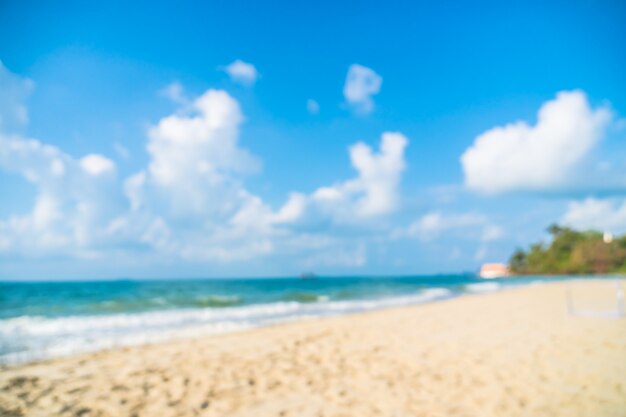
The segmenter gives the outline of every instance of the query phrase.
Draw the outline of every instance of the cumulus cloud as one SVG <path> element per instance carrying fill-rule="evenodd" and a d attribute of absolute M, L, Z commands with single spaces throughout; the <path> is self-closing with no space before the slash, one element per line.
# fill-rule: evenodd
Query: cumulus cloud
<path fill-rule="evenodd" d="M 149 242 L 158 242 L 164 250 L 177 252 L 185 256 L 223 260 L 244 259 L 291 248 L 307 243 L 317 245 L 322 241 L 336 247 L 337 241 L 314 238 L 317 234 L 301 230 L 302 225 L 329 221 L 335 224 L 353 224 L 359 220 L 390 213 L 398 207 L 398 187 L 404 166 L 404 149 L 408 142 L 402 134 L 389 132 L 383 134 L 379 152 L 375 152 L 365 143 L 357 143 L 349 149 L 351 161 L 358 173 L 358 177 L 327 187 L 321 187 L 310 194 L 292 192 L 284 204 L 275 210 L 259 197 L 249 192 L 235 176 L 241 171 L 240 162 L 251 157 L 236 144 L 236 126 L 241 120 L 229 97 L 220 95 L 206 116 L 219 109 L 221 122 L 210 126 L 220 125 L 221 129 L 206 137 L 215 138 L 226 153 L 222 156 L 210 146 L 201 141 L 199 147 L 185 148 L 176 140 L 177 150 L 169 149 L 154 153 L 154 141 L 164 139 L 152 131 L 148 147 L 152 158 L 149 169 L 130 178 L 126 183 L 126 192 L 136 212 L 152 220 L 139 223 L 150 224 L 159 221 L 157 238 L 150 237 Z M 321 263 L 336 265 L 350 263 L 355 266 L 364 265 L 366 255 L 363 250 L 355 251 L 341 249 L 344 256 L 333 261 L 321 252 L 313 258 Z M 174 203 L 166 216 L 162 209 L 157 213 L 153 211 L 154 207 L 163 207 L 163 202 L 148 201 L 166 195 L 168 203 Z M 157 163 L 165 156 L 171 169 L 161 169 Z M 186 167 L 173 176 L 172 169 L 180 166 Z M 185 221 L 192 230 L 185 234 Z M 164 118 L 155 128 L 164 127 Z M 200 221 L 204 229 L 197 230 Z M 238 154 L 238 158 L 229 158 L 233 154 Z M 195 136 L 185 135 L 187 139 Z"/>
<path fill-rule="evenodd" d="M 117 254 L 158 257 L 160 261 L 179 259 L 198 261 L 232 262 L 277 253 L 299 255 L 303 266 L 308 261 L 324 265 L 340 265 L 358 267 L 366 264 L 367 253 L 364 241 L 355 246 L 352 240 L 337 235 L 334 230 L 308 226 L 322 223 L 353 226 L 361 220 L 392 213 L 400 205 L 398 189 L 405 165 L 404 151 L 408 141 L 401 133 L 387 132 L 382 135 L 378 151 L 361 141 L 349 148 L 350 160 L 357 173 L 356 177 L 328 186 L 319 188 L 310 193 L 291 192 L 283 204 L 273 207 L 245 187 L 244 178 L 261 170 L 261 161 L 240 144 L 240 126 L 244 119 L 238 102 L 225 91 L 209 90 L 196 98 L 180 103 L 180 108 L 148 127 L 146 149 L 148 160 L 145 166 L 126 178 L 121 178 L 115 162 L 104 155 L 93 153 L 75 157 L 54 146 L 13 133 L 0 132 L 0 169 L 20 175 L 32 184 L 36 194 L 35 202 L 30 210 L 0 220 L 0 253 L 40 256 L 103 257 Z M 124 158 L 127 152 L 118 151 Z"/>
<path fill-rule="evenodd" d="M 0 64 L 0 169 L 21 176 L 32 185 L 35 192 L 34 203 L 29 211 L 12 215 L 0 220 L 0 250 L 5 253 L 28 255 L 71 253 L 76 256 L 88 257 L 93 255 L 93 249 L 111 243 L 110 224 L 123 208 L 123 196 L 116 186 L 115 162 L 100 154 L 90 154 L 78 159 L 74 158 L 58 148 L 24 136 L 17 132 L 28 123 L 28 113 L 24 102 L 33 86 L 33 82 L 11 73 Z"/>
<path fill-rule="evenodd" d="M 0 132 L 0 169 L 22 176 L 33 185 L 36 194 L 35 203 L 29 212 L 13 215 L 0 221 L 0 248 L 4 253 L 63 255 L 89 257 L 105 255 L 112 250 L 146 251 L 172 257 L 195 259 L 239 259 L 271 251 L 271 225 L 293 217 L 294 201 L 275 213 L 257 197 L 248 192 L 243 186 L 240 177 L 259 168 L 259 161 L 238 144 L 239 126 L 243 118 L 237 102 L 224 91 L 210 90 L 171 115 L 163 118 L 147 130 L 149 163 L 145 168 L 125 179 L 118 178 L 115 162 L 101 154 L 90 154 L 75 158 L 56 147 L 16 134 Z M 246 211 L 268 212 L 267 220 L 261 219 L 261 225 L 244 221 Z"/>
<path fill-rule="evenodd" d="M 298 245 L 321 241 L 302 229 L 303 225 L 317 222 L 352 223 L 359 219 L 391 213 L 398 205 L 398 185 L 405 166 L 404 149 L 409 141 L 399 133 L 386 132 L 382 136 L 378 153 L 364 143 L 358 143 L 349 148 L 350 159 L 359 176 L 331 186 L 319 188 L 310 194 L 292 192 L 282 206 L 274 209 L 261 198 L 247 190 L 243 184 L 242 175 L 258 170 L 260 164 L 257 158 L 239 145 L 239 127 L 243 119 L 238 103 L 224 91 L 209 90 L 193 102 L 190 114 L 178 112 L 162 119 L 149 129 L 147 149 L 150 157 L 148 168 L 128 178 L 123 186 L 131 206 L 128 225 L 142 225 L 151 232 L 143 234 L 143 241 L 157 249 L 184 257 L 228 261 L 272 253 L 277 250 L 289 250 L 297 240 Z M 299 239 L 303 233 L 308 234 L 310 239 Z"/>
<path fill-rule="evenodd" d="M 366 253 L 363 248 L 356 251 L 345 248 L 345 243 L 302 228 L 306 224 L 331 221 L 335 224 L 353 224 L 361 219 L 388 214 L 398 207 L 397 188 L 405 165 L 403 155 L 407 140 L 402 134 L 388 132 L 382 135 L 380 151 L 375 153 L 367 144 L 359 143 L 350 148 L 351 160 L 359 175 L 355 178 L 327 187 L 322 187 L 309 194 L 292 192 L 284 204 L 275 210 L 259 197 L 249 192 L 237 178 L 241 167 L 231 159 L 218 153 L 201 141 L 199 147 L 163 150 L 168 158 L 174 158 L 173 166 L 185 166 L 174 177 L 170 170 L 154 167 L 164 155 L 150 150 L 152 159 L 148 170 L 139 173 L 126 180 L 125 189 L 133 211 L 133 225 L 142 225 L 151 232 L 143 234 L 143 241 L 164 252 L 187 258 L 229 261 L 270 254 L 276 251 L 290 251 L 307 247 L 318 254 L 307 258 L 326 265 L 365 265 Z M 219 109 L 221 123 L 210 124 L 212 130 L 217 124 L 223 127 L 209 136 L 230 149 L 225 155 L 234 153 L 248 157 L 237 145 L 233 132 L 240 120 L 230 98 L 219 94 L 215 107 L 211 106 L 206 116 Z M 147 148 L 152 149 L 153 141 L 163 140 L 161 136 L 152 134 Z M 330 248 L 335 248 L 337 257 L 324 254 Z M 163 127 L 164 118 L 155 128 Z M 212 160 L 213 156 L 219 159 L 219 164 Z M 185 149 L 185 156 L 177 155 Z M 175 146 L 183 146 L 177 140 Z M 187 139 L 195 136 L 186 134 Z M 231 110 L 224 111 L 224 105 Z M 223 165 L 230 160 L 234 162 Z"/>
<path fill-rule="evenodd" d="M 603 137 L 612 120 L 612 113 L 607 107 L 591 108 L 584 91 L 565 91 L 557 94 L 556 98 L 543 104 L 539 110 L 536 124 L 532 126 L 522 121 L 493 128 L 479 135 L 472 146 L 462 155 L 461 160 L 467 187 L 478 192 L 491 194 L 512 191 L 538 191 L 553 190 L 570 185 L 576 176 L 576 169 L 593 148 Z"/>
<path fill-rule="evenodd" d="M 243 175 L 260 170 L 260 160 L 239 145 L 239 127 L 243 119 L 238 102 L 223 90 L 208 90 L 183 111 L 164 117 L 148 130 L 147 152 L 150 157 L 148 168 L 135 174 L 125 181 L 124 190 L 131 204 L 128 224 L 139 225 L 151 231 L 144 235 L 144 241 L 156 249 L 186 258 L 229 260 L 240 259 L 272 251 L 272 245 L 269 239 L 272 233 L 273 214 L 270 208 L 259 198 L 246 190 L 241 180 Z"/>
<path fill-rule="evenodd" d="M 615 199 L 604 199 L 588 198 L 584 200 L 571 202 L 566 212 L 561 219 L 562 224 L 581 230 L 596 230 L 615 233 L 621 233 L 626 232 L 626 201 Z"/>
<path fill-rule="evenodd" d="M 339 221 L 346 221 L 391 213 L 397 208 L 399 199 L 398 191 L 401 175 L 405 168 L 404 152 L 409 140 L 399 132 L 384 132 L 381 137 L 379 153 L 374 152 L 372 148 L 366 144 L 361 142 L 352 145 L 349 149 L 351 163 L 358 173 L 357 177 L 332 186 L 318 188 L 311 196 L 311 201 L 321 210 L 331 215 Z"/>
<path fill-rule="evenodd" d="M 225 71 L 230 77 L 232 81 L 241 84 L 245 86 L 250 86 L 254 85 L 257 80 L 259 75 L 254 65 L 248 63 L 241 60 L 236 60 L 225 67 Z"/>
<path fill-rule="evenodd" d="M 89 174 L 95 176 L 108 174 L 113 173 L 115 169 L 115 165 L 113 161 L 101 155 L 97 154 L 90 154 L 80 159 L 79 163 L 83 170 Z"/>
<path fill-rule="evenodd" d="M 382 81 L 382 77 L 378 75 L 375 71 L 367 67 L 358 64 L 354 64 L 349 67 L 343 91 L 344 97 L 349 106 L 358 114 L 364 115 L 371 113 L 374 109 L 374 102 L 372 97 L 380 92 Z"/>
<path fill-rule="evenodd" d="M 36 140 L 0 133 L 0 169 L 19 174 L 35 186 L 36 194 L 34 206 L 29 213 L 15 215 L 0 221 L 0 233 L 3 237 L 3 247 L 5 251 L 32 254 L 70 251 L 79 256 L 89 256 L 92 248 L 106 244 L 111 238 L 108 227 L 122 207 L 121 193 L 115 189 L 115 167 L 114 162 L 101 155 L 91 154 L 77 161 L 54 146 L 46 145 Z"/>
<path fill-rule="evenodd" d="M 148 169 L 149 180 L 160 187 L 167 190 L 167 200 L 183 214 L 190 212 L 204 213 L 226 209 L 220 201 L 228 201 L 226 195 L 238 193 L 233 185 L 231 173 L 253 172 L 259 169 L 260 162 L 247 151 L 238 146 L 239 126 L 243 118 L 237 101 L 225 92 L 217 90 L 209 90 L 194 101 L 190 114 L 173 114 L 162 119 L 154 126 L 149 129 L 147 150 L 151 158 Z"/>

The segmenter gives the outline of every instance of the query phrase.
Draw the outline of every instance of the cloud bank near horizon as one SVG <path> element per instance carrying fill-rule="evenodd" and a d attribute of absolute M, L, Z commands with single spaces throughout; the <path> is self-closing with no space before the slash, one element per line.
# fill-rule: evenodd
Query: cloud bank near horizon
<path fill-rule="evenodd" d="M 510 233 L 483 213 L 474 210 L 456 211 L 430 205 L 416 210 L 406 201 L 419 191 L 402 189 L 408 164 L 406 153 L 410 138 L 398 131 L 384 131 L 376 144 L 356 141 L 346 149 L 353 175 L 305 190 L 287 190 L 281 204 L 272 204 L 245 185 L 251 177 L 263 175 L 263 158 L 240 144 L 242 125 L 245 119 L 240 103 L 227 90 L 210 88 L 195 97 L 186 93 L 181 83 L 174 82 L 159 92 L 178 106 L 173 111 L 145 128 L 145 164 L 124 175 L 113 156 L 92 152 L 79 156 L 22 133 L 29 122 L 26 101 L 35 84 L 0 66 L 0 169 L 24 178 L 36 190 L 33 205 L 27 212 L 13 213 L 0 220 L 0 255 L 27 258 L 65 257 L 87 260 L 122 259 L 229 263 L 276 255 L 292 257 L 304 268 L 319 265 L 360 268 L 368 264 L 368 256 L 381 245 L 400 240 L 436 245 L 442 235 L 476 242 L 476 260 L 485 258 L 490 245 Z M 539 108 L 536 125 L 522 121 L 489 129 L 476 138 L 461 156 L 464 185 L 471 193 L 490 196 L 519 192 L 547 193 L 578 185 L 578 172 L 619 122 L 608 105 L 592 107 L 583 91 L 562 91 Z M 592 197 L 570 201 L 560 220 L 566 225 L 615 231 L 626 231 L 625 203 L 620 198 L 604 199 Z M 345 100 L 362 116 L 375 108 L 372 97 L 379 92 L 382 80 L 373 70 L 356 65 L 351 67 L 344 90 Z M 602 189 L 601 177 L 590 175 L 586 184 Z M 115 147 L 120 158 L 128 158 L 128 151 L 120 145 Z"/>
<path fill-rule="evenodd" d="M 36 188 L 36 200 L 29 213 L 15 214 L 0 221 L 0 252 L 25 256 L 67 256 L 85 259 L 100 259 L 111 253 L 121 256 L 145 256 L 150 254 L 184 260 L 226 262 L 248 259 L 277 252 L 291 252 L 303 257 L 303 265 L 315 261 L 330 264 L 361 265 L 367 263 L 363 242 L 353 242 L 348 235 L 334 232 L 333 228 L 368 229 L 367 220 L 388 216 L 400 207 L 399 187 L 406 164 L 404 152 L 409 140 L 399 132 L 382 133 L 378 150 L 363 142 L 357 142 L 348 149 L 351 164 L 357 174 L 352 178 L 321 186 L 309 193 L 291 191 L 282 206 L 274 208 L 245 187 L 245 177 L 261 173 L 262 159 L 239 145 L 240 127 L 244 119 L 239 103 L 225 90 L 210 89 L 194 99 L 183 98 L 182 85 L 175 83 L 162 91 L 181 107 L 147 128 L 145 147 L 149 162 L 142 169 L 124 178 L 120 176 L 115 161 L 104 155 L 92 153 L 76 159 L 60 148 L 3 129 L 0 135 L 0 168 L 21 175 Z M 13 104 L 21 108 L 25 103 L 18 101 Z"/>

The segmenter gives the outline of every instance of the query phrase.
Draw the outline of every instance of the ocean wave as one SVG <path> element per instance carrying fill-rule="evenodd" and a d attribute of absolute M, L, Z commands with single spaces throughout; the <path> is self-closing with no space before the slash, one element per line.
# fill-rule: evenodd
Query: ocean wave
<path fill-rule="evenodd" d="M 11 364 L 123 346 L 146 344 L 167 340 L 236 331 L 293 320 L 339 315 L 377 309 L 424 303 L 451 297 L 453 292 L 444 288 L 431 288 L 407 295 L 376 299 L 333 301 L 322 295 L 316 295 L 316 302 L 281 301 L 273 303 L 231 307 L 174 309 L 134 313 L 56 317 L 26 316 L 0 320 L 0 363 Z M 228 299 L 223 302 L 235 302 L 239 300 Z"/>
<path fill-rule="evenodd" d="M 159 310 L 165 308 L 184 308 L 211 307 L 215 308 L 236 306 L 241 305 L 243 301 L 241 297 L 234 295 L 199 295 L 188 297 L 160 297 L 125 299 L 114 299 L 94 302 L 83 307 L 84 311 L 89 314 L 109 314 L 129 312 L 129 311 L 138 312 L 150 310 Z"/>
<path fill-rule="evenodd" d="M 286 301 L 293 301 L 301 303 L 306 303 L 325 302 L 330 300 L 330 296 L 315 293 L 305 292 L 294 292 L 286 295 L 283 299 Z"/>
<path fill-rule="evenodd" d="M 501 287 L 501 284 L 497 282 L 486 282 L 482 283 L 477 283 L 464 285 L 466 290 L 471 293 L 482 293 L 498 291 Z"/>
<path fill-rule="evenodd" d="M 236 306 L 242 304 L 242 298 L 237 296 L 217 295 L 211 295 L 207 296 L 201 296 L 194 299 L 193 304 L 198 307 L 211 307 L 215 308 Z"/>

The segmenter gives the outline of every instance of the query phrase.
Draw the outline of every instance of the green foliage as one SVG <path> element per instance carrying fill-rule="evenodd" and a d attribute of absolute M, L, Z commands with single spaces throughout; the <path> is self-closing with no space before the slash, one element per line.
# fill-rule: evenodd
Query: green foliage
<path fill-rule="evenodd" d="M 552 241 L 547 247 L 539 243 L 531 245 L 527 252 L 517 249 L 510 258 L 509 265 L 511 271 L 518 274 L 596 274 L 622 272 L 626 272 L 626 235 L 616 238 L 610 243 L 604 242 L 602 233 L 595 231 L 579 231 L 553 224 L 547 230 L 552 236 Z"/>

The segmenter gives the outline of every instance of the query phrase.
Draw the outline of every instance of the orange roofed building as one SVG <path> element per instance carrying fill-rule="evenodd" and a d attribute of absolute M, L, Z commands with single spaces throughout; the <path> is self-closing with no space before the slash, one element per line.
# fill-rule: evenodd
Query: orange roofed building
<path fill-rule="evenodd" d="M 510 275 L 509 267 L 505 264 L 499 263 L 486 263 L 481 266 L 479 273 L 479 277 L 487 279 L 505 277 Z"/>

